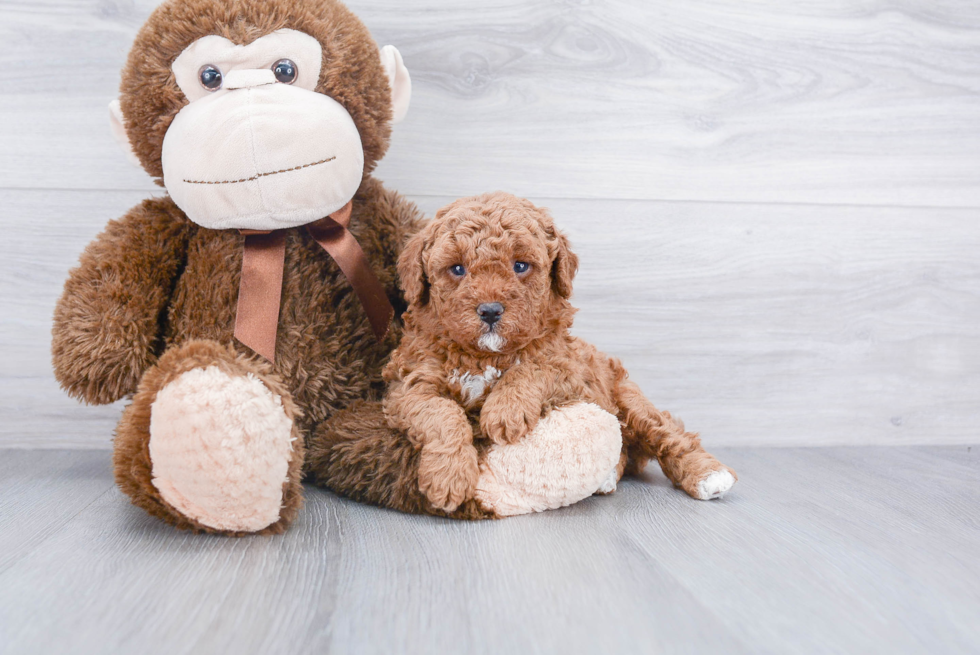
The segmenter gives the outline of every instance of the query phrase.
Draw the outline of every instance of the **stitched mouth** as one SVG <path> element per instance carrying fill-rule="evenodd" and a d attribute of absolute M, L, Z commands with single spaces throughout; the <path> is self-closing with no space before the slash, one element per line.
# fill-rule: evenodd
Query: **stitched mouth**
<path fill-rule="evenodd" d="M 230 184 L 242 183 L 255 180 L 263 177 L 299 170 L 326 163 L 335 160 L 337 156 L 333 156 L 322 160 L 302 165 L 275 171 L 259 173 L 251 177 L 234 180 L 214 181 L 192 180 L 184 179 L 183 182 L 191 184 L 205 184 L 209 185 Z"/>

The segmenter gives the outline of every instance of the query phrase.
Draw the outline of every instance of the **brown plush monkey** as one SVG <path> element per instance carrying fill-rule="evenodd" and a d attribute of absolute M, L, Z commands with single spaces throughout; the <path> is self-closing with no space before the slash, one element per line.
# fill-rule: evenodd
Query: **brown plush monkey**
<path fill-rule="evenodd" d="M 231 534 L 282 532 L 300 508 L 305 441 L 319 423 L 356 400 L 378 398 L 382 389 L 381 368 L 398 335 L 397 323 L 383 336 L 391 305 L 405 307 L 395 280 L 400 245 L 418 227 L 421 216 L 414 206 L 369 175 L 387 149 L 391 122 L 405 113 L 410 89 L 407 72 L 393 47 L 380 50 L 355 16 L 335 0 L 170 0 L 156 9 L 137 36 L 123 73 L 120 100 L 112 106 L 114 128 L 143 167 L 170 195 L 145 201 L 108 226 L 87 248 L 69 277 L 54 316 L 53 359 L 57 378 L 70 395 L 90 403 L 108 403 L 133 395 L 116 432 L 114 460 L 117 483 L 139 507 L 179 527 Z"/>

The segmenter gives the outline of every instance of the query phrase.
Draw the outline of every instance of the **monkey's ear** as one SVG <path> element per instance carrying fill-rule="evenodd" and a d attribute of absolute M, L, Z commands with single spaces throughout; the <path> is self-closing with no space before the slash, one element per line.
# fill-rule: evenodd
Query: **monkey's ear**
<path fill-rule="evenodd" d="M 113 135 L 125 153 L 128 161 L 136 167 L 142 168 L 142 165 L 135 153 L 129 140 L 125 128 L 123 115 L 121 109 L 120 102 L 117 97 L 109 104 L 110 120 L 110 128 Z"/>
<path fill-rule="evenodd" d="M 571 251 L 569 242 L 566 236 L 556 230 L 557 244 L 557 253 L 552 266 L 552 280 L 553 288 L 561 297 L 568 299 L 572 294 L 572 283 L 578 267 L 578 257 Z"/>
<path fill-rule="evenodd" d="M 403 120 L 408 110 L 411 96 L 411 79 L 408 71 L 403 62 L 402 56 L 394 46 L 387 45 L 380 49 L 381 61 L 387 75 L 392 94 L 392 108 L 393 116 L 392 123 L 398 123 Z"/>
<path fill-rule="evenodd" d="M 410 238 L 400 256 L 397 268 L 402 288 L 410 307 L 425 305 L 429 299 L 429 284 L 425 274 L 423 256 L 426 240 L 423 231 Z"/>

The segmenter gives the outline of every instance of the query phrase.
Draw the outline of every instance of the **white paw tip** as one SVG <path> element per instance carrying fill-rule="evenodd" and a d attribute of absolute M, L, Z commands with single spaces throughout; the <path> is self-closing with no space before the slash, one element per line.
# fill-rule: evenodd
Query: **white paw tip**
<path fill-rule="evenodd" d="M 704 500 L 708 500 L 723 497 L 731 488 L 735 482 L 734 476 L 727 470 L 713 471 L 703 480 L 698 483 L 698 491 L 699 499 Z"/>
<path fill-rule="evenodd" d="M 610 494 L 616 491 L 618 480 L 618 472 L 617 468 L 614 468 L 602 483 L 597 490 L 597 493 L 604 494 Z"/>

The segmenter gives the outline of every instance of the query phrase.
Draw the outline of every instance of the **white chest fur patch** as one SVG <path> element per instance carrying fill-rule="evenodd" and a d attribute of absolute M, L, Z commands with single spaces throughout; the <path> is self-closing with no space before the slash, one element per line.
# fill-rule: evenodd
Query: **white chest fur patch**
<path fill-rule="evenodd" d="M 454 369 L 449 379 L 450 384 L 459 387 L 459 392 L 464 404 L 468 407 L 484 397 L 502 375 L 502 371 L 487 365 L 482 374 L 467 372 L 460 373 L 459 369 Z"/>

